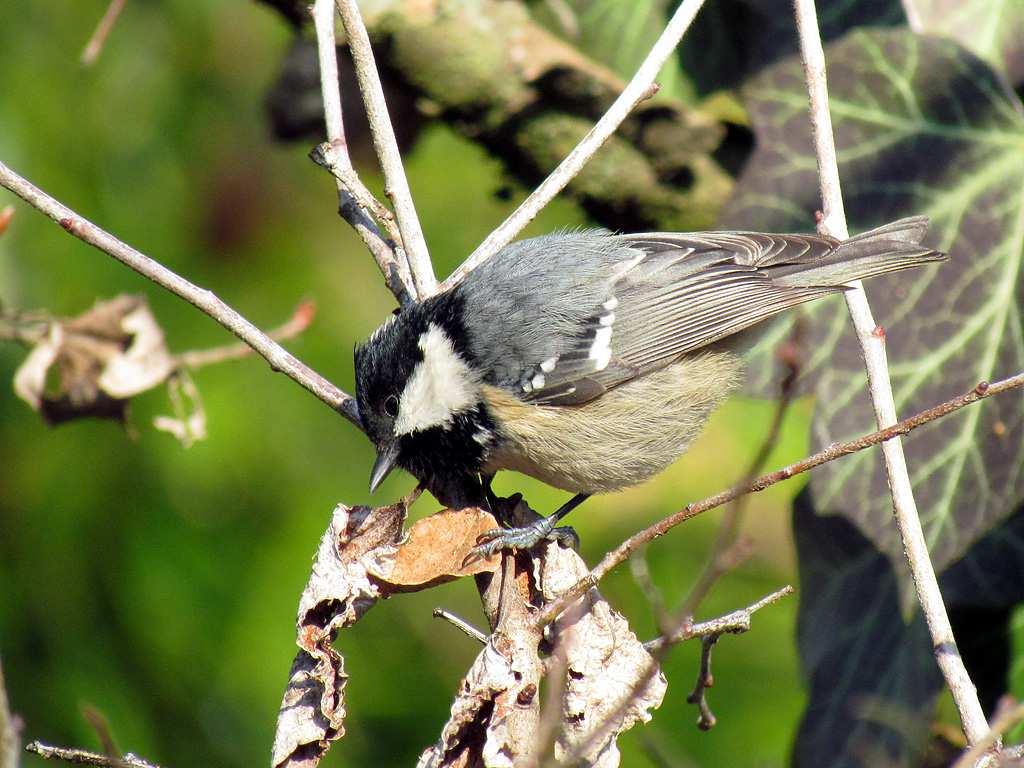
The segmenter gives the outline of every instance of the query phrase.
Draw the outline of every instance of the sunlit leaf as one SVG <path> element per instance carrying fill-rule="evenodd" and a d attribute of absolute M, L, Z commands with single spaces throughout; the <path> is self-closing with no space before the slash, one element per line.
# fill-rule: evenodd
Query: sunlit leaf
<path fill-rule="evenodd" d="M 1024 336 L 1019 309 L 1021 260 L 1024 255 L 1024 116 L 1019 99 L 987 65 L 951 41 L 917 37 L 904 30 L 860 30 L 827 48 L 831 103 L 849 226 L 853 233 L 911 213 L 927 214 L 934 221 L 928 242 L 950 252 L 949 263 L 872 281 L 867 288 L 878 322 L 885 327 L 897 412 L 906 416 L 985 381 L 1024 369 Z M 905 439 L 909 466 L 927 539 L 939 571 L 964 554 L 972 543 L 1009 514 L 1021 499 L 1024 432 L 1024 395 L 1010 394 L 918 430 Z M 792 58 L 763 73 L 746 91 L 759 146 L 743 174 L 722 226 L 739 228 L 806 231 L 813 228 L 813 212 L 820 206 L 801 64 Z M 818 399 L 814 430 L 819 445 L 869 431 L 874 427 L 859 350 L 841 299 L 811 306 L 812 351 L 803 377 L 813 381 Z M 897 558 L 903 556 L 879 453 L 871 450 L 829 465 L 811 478 L 816 502 L 823 513 L 846 515 L 885 552 Z M 772 367 L 755 356 L 750 373 L 764 387 Z M 787 332 L 779 326 L 758 345 L 764 353 Z"/>
<path fill-rule="evenodd" d="M 990 63 L 993 67 L 1004 72 L 1014 84 L 1024 82 L 1024 4 L 1014 0 L 908 0 L 910 6 L 916 9 L 923 33 L 950 37 Z"/>

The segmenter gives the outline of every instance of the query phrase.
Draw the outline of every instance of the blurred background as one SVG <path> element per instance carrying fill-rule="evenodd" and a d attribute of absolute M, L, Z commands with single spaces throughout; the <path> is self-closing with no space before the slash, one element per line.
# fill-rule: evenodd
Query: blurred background
<path fill-rule="evenodd" d="M 320 536 L 335 504 L 388 503 L 412 488 L 412 479 L 397 472 L 372 499 L 365 488 L 373 454 L 363 435 L 258 358 L 206 367 L 194 375 L 207 415 L 209 438 L 188 448 L 151 426 L 153 418 L 172 409 L 162 386 L 132 400 L 126 426 L 88 418 L 50 428 L 9 389 L 0 398 L 0 653 L 12 708 L 23 721 L 22 739 L 99 748 L 82 708 L 101 711 L 120 747 L 166 766 L 265 764 L 294 647 L 294 613 Z M 303 298 L 316 302 L 318 317 L 288 349 L 349 392 L 353 389 L 352 346 L 371 332 L 395 306 L 370 257 L 337 212 L 334 182 L 306 158 L 315 136 L 284 143 L 272 135 L 265 103 L 295 36 L 279 14 L 263 3 L 204 0 L 130 0 L 96 64 L 83 68 L 78 59 L 107 2 L 43 3 L 13 0 L 0 27 L 0 159 L 83 215 L 218 296 L 264 329 L 283 323 Z M 479 648 L 430 612 L 439 605 L 483 626 L 475 585 L 464 580 L 381 604 L 337 640 L 349 670 L 347 734 L 324 763 L 332 766 L 411 765 L 446 721 L 454 690 Z M 623 766 L 786 766 L 806 696 L 795 645 L 796 597 L 757 613 L 751 633 L 719 642 L 710 701 L 720 723 L 708 733 L 695 729 L 696 710 L 684 700 L 696 679 L 698 645 L 676 648 L 665 669 L 670 690 L 654 721 L 623 738 Z M 0 242 L 0 303 L 69 317 L 121 292 L 145 294 L 173 353 L 231 342 L 218 325 L 4 193 L 16 212 Z M 407 143 L 406 168 L 438 276 L 450 272 L 526 193 L 495 157 L 442 121 L 426 121 Z M 572 519 L 589 564 L 634 531 L 741 478 L 769 429 L 774 404 L 737 395 L 719 412 L 692 451 L 662 476 L 638 489 L 592 499 Z M 701 618 L 727 613 L 797 578 L 789 505 L 804 481 L 797 479 L 751 497 L 742 533 L 753 542 L 754 556 L 720 581 L 701 607 Z M 650 546 L 647 557 L 654 580 L 674 606 L 693 584 L 714 539 L 720 510 L 688 523 Z M 625 566 L 606 579 L 602 590 L 643 639 L 657 634 L 648 604 Z M 774 468 L 807 452 L 812 403 L 803 398 L 792 406 L 767 465 Z M 497 480 L 499 494 L 520 491 L 541 512 L 556 508 L 564 495 L 507 472 Z M 576 201 L 557 200 L 525 234 L 593 223 Z M 680 101 L 698 102 L 706 90 L 673 60 L 668 77 Z M 0 343 L 0 380 L 10 382 L 26 351 L 14 343 Z M 371 163 L 361 162 L 362 178 L 379 192 L 382 181 Z M 426 497 L 413 508 L 414 519 L 438 508 Z M 739 147 L 752 140 L 734 125 Z"/>

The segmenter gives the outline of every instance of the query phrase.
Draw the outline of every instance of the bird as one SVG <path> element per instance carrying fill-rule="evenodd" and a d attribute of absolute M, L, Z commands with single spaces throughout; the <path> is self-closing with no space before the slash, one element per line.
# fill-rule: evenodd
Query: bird
<path fill-rule="evenodd" d="M 475 498 L 499 470 L 515 470 L 575 495 L 563 507 L 527 526 L 513 527 L 509 521 L 478 538 L 478 555 L 489 555 L 503 549 L 525 549 L 568 529 L 555 528 L 565 515 L 592 494 L 610 492 L 639 484 L 664 470 L 686 451 L 714 409 L 740 384 L 743 368 L 738 333 L 797 305 L 848 290 L 850 282 L 944 260 L 947 254 L 922 245 L 929 219 L 918 215 L 892 222 L 842 241 L 823 235 L 726 231 L 620 234 L 598 229 L 560 232 L 510 243 L 449 289 L 396 311 L 355 351 L 356 399 L 360 420 L 378 452 L 369 478 L 372 493 L 396 465 L 409 472 L 439 498 Z"/>

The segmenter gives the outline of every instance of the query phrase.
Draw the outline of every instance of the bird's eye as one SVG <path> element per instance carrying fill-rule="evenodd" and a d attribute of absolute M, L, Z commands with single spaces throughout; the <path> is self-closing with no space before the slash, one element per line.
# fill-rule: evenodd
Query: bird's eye
<path fill-rule="evenodd" d="M 394 418 L 398 417 L 399 407 L 399 401 L 397 397 L 392 394 L 385 399 L 383 407 L 384 411 L 389 417 Z"/>

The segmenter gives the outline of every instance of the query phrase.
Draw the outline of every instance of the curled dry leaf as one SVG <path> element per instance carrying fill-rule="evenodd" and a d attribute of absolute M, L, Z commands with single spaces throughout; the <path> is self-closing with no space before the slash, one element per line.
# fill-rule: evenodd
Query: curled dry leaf
<path fill-rule="evenodd" d="M 555 640 L 566 661 L 566 679 L 561 722 L 554 755 L 560 763 L 573 754 L 572 765 L 612 768 L 619 765 L 618 736 L 639 722 L 649 722 L 652 711 L 661 705 L 667 685 L 665 677 L 641 642 L 629 627 L 624 616 L 612 608 L 595 588 L 564 612 L 555 625 Z M 578 553 L 551 544 L 538 572 L 538 585 L 546 603 L 551 601 L 589 573 Z M 627 703 L 626 698 L 639 684 L 639 688 Z"/>
<path fill-rule="evenodd" d="M 320 543 L 309 580 L 301 598 L 297 622 L 297 643 L 300 649 L 293 664 L 281 706 L 273 749 L 274 767 L 316 765 L 332 743 L 344 734 L 344 691 L 348 677 L 342 655 L 330 645 L 338 629 L 353 625 L 379 600 L 400 592 L 425 588 L 461 576 L 497 568 L 495 559 L 476 563 L 464 569 L 460 565 L 474 544 L 477 531 L 497 525 L 490 515 L 475 509 L 447 510 L 417 522 L 404 538 L 401 532 L 407 509 L 405 503 L 379 508 L 336 506 L 329 526 Z"/>
<path fill-rule="evenodd" d="M 555 641 L 566 660 L 567 677 L 554 754 L 560 763 L 573 754 L 572 764 L 608 768 L 619 765 L 618 735 L 638 722 L 648 722 L 651 710 L 660 706 L 667 685 L 663 675 L 655 668 L 651 675 L 653 659 L 620 615 L 594 589 L 567 610 L 555 625 Z M 537 689 L 518 668 L 525 656 L 508 634 L 500 628 L 493 633 L 462 682 L 439 740 L 422 753 L 417 768 L 464 768 L 468 766 L 509 767 L 528 757 L 541 765 L 546 755 L 526 754 L 540 745 L 531 743 L 517 754 L 513 724 L 518 710 L 536 706 Z M 534 560 L 533 582 L 537 592 L 548 603 L 589 572 L 577 552 L 550 542 L 543 557 Z M 646 675 L 651 678 L 627 704 L 622 700 Z"/>
<path fill-rule="evenodd" d="M 14 385 L 17 394 L 52 424 L 89 416 L 123 421 L 128 399 L 163 382 L 174 369 L 173 359 L 166 347 L 163 333 L 142 296 L 122 295 L 100 303 L 78 317 L 65 320 L 52 320 L 49 331 L 33 349 L 15 374 Z M 58 374 L 56 386 L 47 392 L 47 379 L 54 365 Z"/>
<path fill-rule="evenodd" d="M 495 727 L 502 719 L 495 716 L 495 702 L 500 696 L 518 685 L 506 648 L 499 635 L 492 635 L 464 678 L 452 708 L 450 717 L 443 729 L 439 741 L 425 750 L 418 759 L 417 768 L 465 768 L 483 765 L 494 768 L 514 765 L 511 756 L 497 747 L 503 740 L 495 737 Z"/>
<path fill-rule="evenodd" d="M 180 369 L 167 378 L 168 394 L 174 409 L 174 417 L 162 415 L 154 418 L 153 423 L 157 430 L 167 432 L 177 439 L 186 448 L 191 447 L 194 443 L 207 438 L 207 422 L 205 410 L 199 390 L 191 376 L 186 369 Z"/>
<path fill-rule="evenodd" d="M 498 522 L 488 513 L 476 507 L 457 510 L 444 510 L 414 523 L 394 557 L 384 559 L 379 567 L 372 572 L 375 577 L 389 585 L 391 591 L 413 591 L 433 586 L 463 576 L 496 571 L 501 560 L 496 556 L 476 560 L 464 565 L 465 560 L 475 545 L 479 535 L 496 527 Z"/>

